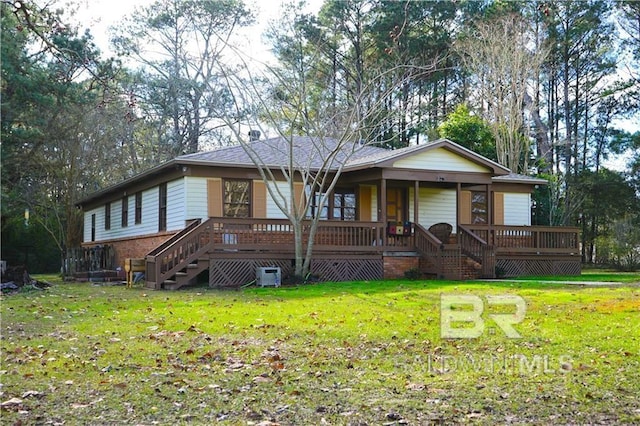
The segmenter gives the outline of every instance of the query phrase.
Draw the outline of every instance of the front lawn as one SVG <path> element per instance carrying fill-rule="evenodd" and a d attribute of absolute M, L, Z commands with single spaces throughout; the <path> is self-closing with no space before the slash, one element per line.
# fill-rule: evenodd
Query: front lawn
<path fill-rule="evenodd" d="M 385 282 L 330 283 L 291 288 L 220 291 L 204 288 L 170 292 L 83 283 L 57 283 L 47 291 L 26 291 L 2 297 L 2 353 L 0 377 L 3 424 L 181 424 L 354 424 L 502 423 L 571 424 L 640 423 L 640 286 L 592 287 L 516 281 L 488 283 L 389 281 Z M 441 339 L 441 296 L 469 296 L 482 304 L 485 328 L 477 339 Z M 514 312 L 512 305 L 490 305 L 487 296 L 521 297 L 526 303 L 525 319 L 513 326 L 521 336 L 510 340 L 489 315 Z M 625 278 L 625 283 L 640 282 L 640 276 Z M 472 323 L 455 323 L 459 327 L 469 327 Z"/>

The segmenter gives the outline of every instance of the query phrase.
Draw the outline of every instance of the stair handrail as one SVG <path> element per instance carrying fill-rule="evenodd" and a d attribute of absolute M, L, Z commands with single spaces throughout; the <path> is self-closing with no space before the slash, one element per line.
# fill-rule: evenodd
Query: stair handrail
<path fill-rule="evenodd" d="M 174 242 L 178 240 L 195 228 L 201 224 L 201 220 L 199 217 L 198 219 L 194 219 L 189 222 L 186 227 L 181 230 L 177 233 L 172 236 L 161 244 L 148 253 L 144 256 L 154 256 L 159 253 L 167 247 L 171 246 Z"/>
<path fill-rule="evenodd" d="M 146 257 L 146 279 L 148 287 L 151 283 L 155 289 L 160 289 L 163 282 L 209 251 L 213 243 L 213 237 L 212 226 L 215 221 L 212 217 L 195 226 L 189 226 L 187 231 L 181 232 L 178 238 L 172 239 L 170 244 L 163 244 Z"/>
<path fill-rule="evenodd" d="M 445 251 L 445 244 L 426 228 L 416 222 L 414 225 L 415 245 L 417 251 L 423 256 L 431 259 L 434 266 L 434 271 L 437 277 L 441 278 L 445 276 L 445 270 L 442 259 Z"/>
<path fill-rule="evenodd" d="M 482 275 L 486 278 L 495 278 L 495 250 L 494 246 L 490 245 L 483 239 L 463 225 L 458 225 L 458 239 L 462 252 L 469 257 L 480 264 L 482 268 Z"/>

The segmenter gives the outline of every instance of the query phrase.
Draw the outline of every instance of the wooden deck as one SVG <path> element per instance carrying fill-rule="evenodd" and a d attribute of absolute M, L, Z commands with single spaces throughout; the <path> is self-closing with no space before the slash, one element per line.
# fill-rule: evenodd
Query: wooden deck
<path fill-rule="evenodd" d="M 508 275 L 526 273 L 533 265 L 546 265 L 551 261 L 561 259 L 571 265 L 563 268 L 567 274 L 575 273 L 577 256 L 577 267 L 579 272 L 578 228 L 492 226 L 461 225 L 452 241 L 441 241 L 422 226 L 413 224 L 400 235 L 391 235 L 385 223 L 372 222 L 321 221 L 314 240 L 314 264 L 312 270 L 331 280 L 360 279 L 381 279 L 383 272 L 383 257 L 405 253 L 420 257 L 422 271 L 441 278 L 464 279 L 464 264 L 474 264 L 480 277 L 493 278 L 498 267 Z M 203 222 L 195 222 L 147 255 L 146 281 L 149 288 L 176 288 L 186 283 L 207 267 L 221 277 L 220 282 L 210 279 L 211 285 L 242 285 L 254 275 L 256 266 L 272 265 L 281 267 L 284 274 L 291 272 L 294 247 L 294 226 L 287 220 L 261 219 L 211 218 Z M 303 227 L 304 243 L 306 247 L 311 222 L 304 222 Z M 537 266 L 534 271 L 545 271 L 546 267 Z"/>

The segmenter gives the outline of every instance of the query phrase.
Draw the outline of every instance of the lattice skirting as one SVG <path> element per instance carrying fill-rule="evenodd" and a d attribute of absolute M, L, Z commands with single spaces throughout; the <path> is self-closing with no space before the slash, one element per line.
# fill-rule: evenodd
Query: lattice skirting
<path fill-rule="evenodd" d="M 581 264 L 579 256 L 574 258 L 568 258 L 552 259 L 548 258 L 540 259 L 520 259 L 516 258 L 496 259 L 496 268 L 498 275 L 505 277 L 530 276 L 553 275 L 581 275 Z"/>
<path fill-rule="evenodd" d="M 265 258 L 243 259 L 226 258 L 222 259 L 210 259 L 209 278 L 209 287 L 238 287 L 254 281 L 256 277 L 256 267 L 281 267 L 283 281 L 293 274 L 294 268 L 292 259 Z M 321 281 L 344 281 L 367 280 L 378 280 L 383 278 L 383 260 L 379 256 L 370 258 L 321 258 L 313 259 L 311 263 L 311 273 Z"/>
<path fill-rule="evenodd" d="M 292 274 L 293 268 L 292 263 L 290 259 L 211 259 L 209 271 L 209 287 L 238 287 L 256 280 L 256 269 L 259 267 L 281 267 L 282 278 Z"/>
<path fill-rule="evenodd" d="M 322 281 L 355 281 L 378 280 L 383 279 L 383 262 L 381 257 L 365 259 L 360 258 L 358 259 L 312 259 L 311 272 Z"/>

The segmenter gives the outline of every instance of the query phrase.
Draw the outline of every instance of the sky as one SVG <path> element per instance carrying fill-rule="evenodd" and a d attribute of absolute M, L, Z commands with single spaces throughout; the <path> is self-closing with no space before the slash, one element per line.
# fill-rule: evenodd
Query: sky
<path fill-rule="evenodd" d="M 80 26 L 90 29 L 96 44 L 104 53 L 109 52 L 109 27 L 118 24 L 125 17 L 131 15 L 137 6 L 148 6 L 156 0 L 82 0 L 78 2 L 80 7 L 73 20 L 84 23 Z M 266 29 L 269 22 L 277 18 L 280 10 L 281 0 L 247 0 L 247 4 L 255 11 L 256 24 L 246 30 L 250 51 L 245 53 L 259 55 L 264 55 L 268 48 L 261 42 L 261 36 Z M 307 0 L 307 11 L 317 12 L 324 0 Z"/>

